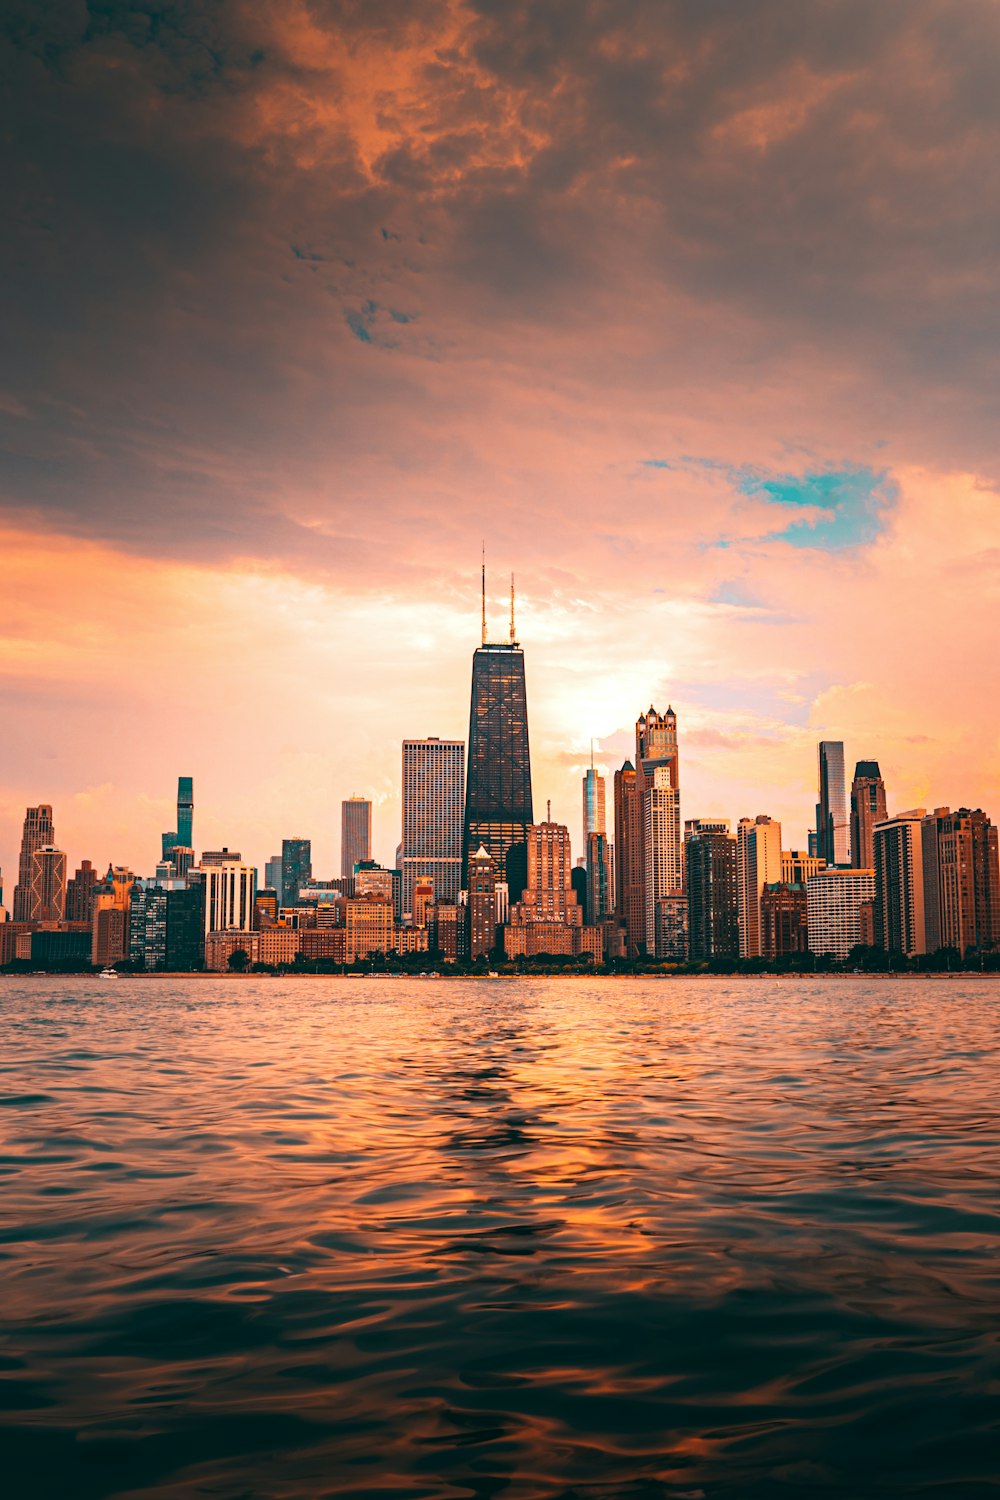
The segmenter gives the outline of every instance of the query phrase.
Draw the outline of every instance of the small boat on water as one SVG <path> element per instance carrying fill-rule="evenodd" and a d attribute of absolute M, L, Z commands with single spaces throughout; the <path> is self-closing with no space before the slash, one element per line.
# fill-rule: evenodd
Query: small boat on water
<path fill-rule="evenodd" d="M 98 977 L 102 979 L 116 979 L 120 977 L 118 972 L 115 968 L 109 967 L 104 967 L 99 973 Z"/>

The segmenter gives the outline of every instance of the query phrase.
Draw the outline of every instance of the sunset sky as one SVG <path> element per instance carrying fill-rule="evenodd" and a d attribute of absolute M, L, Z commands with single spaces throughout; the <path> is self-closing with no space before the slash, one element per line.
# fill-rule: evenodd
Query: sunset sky
<path fill-rule="evenodd" d="M 355 792 L 375 799 L 375 855 L 391 863 L 399 833 L 400 742 L 405 735 L 466 736 L 471 654 L 479 639 L 479 550 L 485 540 L 493 634 L 504 638 L 510 570 L 517 574 L 519 636 L 526 650 L 535 804 L 580 832 L 580 779 L 592 736 L 609 775 L 631 750 L 635 717 L 651 704 L 678 711 L 683 816 L 773 814 L 785 823 L 785 846 L 803 846 L 815 803 L 817 739 L 844 739 L 847 761 L 879 759 L 890 807 L 978 804 L 1000 818 L 997 637 L 1000 623 L 1000 93 L 1000 7 L 991 0 L 457 0 L 19 5 L 0 24 L 4 86 L 0 490 L 0 860 L 9 907 L 25 805 L 49 801 L 71 870 L 82 856 L 152 872 L 180 773 L 194 775 L 197 846 L 230 845 L 260 863 L 290 835 L 311 835 L 317 874 L 339 873 L 339 801 Z"/>

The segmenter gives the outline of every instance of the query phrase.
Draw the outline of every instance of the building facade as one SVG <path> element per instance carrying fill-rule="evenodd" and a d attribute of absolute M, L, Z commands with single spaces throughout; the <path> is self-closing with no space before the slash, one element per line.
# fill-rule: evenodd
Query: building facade
<path fill-rule="evenodd" d="M 612 915 L 614 910 L 614 885 L 611 847 L 604 832 L 592 832 L 587 836 L 586 849 L 586 871 L 587 875 L 585 920 L 588 925 L 604 924 Z"/>
<path fill-rule="evenodd" d="M 765 885 L 761 898 L 761 955 L 768 960 L 806 952 L 809 948 L 808 934 L 807 889 L 805 884 L 782 882 Z"/>
<path fill-rule="evenodd" d="M 918 809 L 902 813 L 875 825 L 873 831 L 875 882 L 874 924 L 876 944 L 887 951 L 913 956 L 926 952 L 926 924 L 924 882 L 923 825 L 926 810 Z"/>
<path fill-rule="evenodd" d="M 855 868 L 874 868 L 874 839 L 873 834 L 875 823 L 887 820 L 886 792 L 878 761 L 857 761 L 851 789 L 850 803 L 851 811 L 850 843 L 851 861 Z"/>
<path fill-rule="evenodd" d="M 282 840 L 281 868 L 282 872 L 281 905 L 286 907 L 298 904 L 300 889 L 312 879 L 311 840 L 307 838 L 294 837 Z"/>
<path fill-rule="evenodd" d="M 34 853 L 38 848 L 55 846 L 52 806 L 47 805 L 27 808 L 23 824 L 17 883 L 14 889 L 12 903 L 12 921 L 25 922 L 31 920 L 31 907 L 32 861 Z"/>
<path fill-rule="evenodd" d="M 616 918 L 623 935 L 624 955 L 630 959 L 636 957 L 645 945 L 645 913 L 643 895 L 641 809 L 635 768 L 629 759 L 614 775 L 615 842 L 614 846 Z"/>
<path fill-rule="evenodd" d="M 30 909 L 29 920 L 36 923 L 59 923 L 65 918 L 67 857 L 64 852 L 52 846 L 41 846 L 33 851 L 31 864 Z"/>
<path fill-rule="evenodd" d="M 404 740 L 402 747 L 402 832 L 400 854 L 402 917 L 408 921 L 414 914 L 414 882 L 419 878 L 430 878 L 439 899 L 453 904 L 462 888 L 462 849 L 465 802 L 465 742 L 434 738 Z"/>
<path fill-rule="evenodd" d="M 691 820 L 687 825 L 685 844 L 689 955 L 692 961 L 704 962 L 719 958 L 737 957 L 740 952 L 737 891 L 737 840 L 730 834 L 728 820 Z"/>
<path fill-rule="evenodd" d="M 468 930 L 467 953 L 472 960 L 494 951 L 497 939 L 496 902 L 496 865 L 484 843 L 471 857 L 468 868 L 467 901 L 467 914 Z"/>
<path fill-rule="evenodd" d="M 924 875 L 926 951 L 932 952 L 939 948 L 955 948 L 963 957 L 974 951 L 990 951 L 1000 947 L 1000 872 L 997 829 L 982 810 L 939 808 L 923 819 L 922 832 Z"/>
<path fill-rule="evenodd" d="M 606 789 L 605 778 L 591 765 L 584 774 L 582 785 L 582 826 L 584 846 L 591 833 L 607 834 L 606 812 Z"/>
<path fill-rule="evenodd" d="M 818 745 L 818 801 L 816 811 L 818 843 L 818 854 L 825 859 L 828 866 L 843 866 L 849 864 L 850 848 L 850 828 L 847 807 L 843 742 L 823 741 Z"/>
<path fill-rule="evenodd" d="M 236 930 L 246 932 L 254 930 L 256 923 L 256 870 L 251 866 L 236 860 L 201 868 L 204 907 L 203 916 L 205 933 L 215 933 Z"/>
<path fill-rule="evenodd" d="M 805 883 L 809 950 L 818 956 L 829 954 L 840 962 L 848 957 L 852 949 L 863 942 L 862 907 L 875 897 L 875 876 L 873 871 L 836 866 L 819 872 Z"/>
<path fill-rule="evenodd" d="M 372 801 L 359 796 L 353 796 L 342 802 L 341 831 L 341 878 L 353 876 L 355 865 L 372 859 Z"/>
<path fill-rule="evenodd" d="M 471 896 L 472 862 L 484 848 L 494 864 L 494 879 L 509 882 L 512 900 L 519 898 L 527 872 L 520 860 L 511 860 L 512 850 L 524 845 L 533 817 L 524 653 L 513 639 L 508 644 L 488 644 L 485 640 L 473 657 L 463 842 L 463 877 Z"/>
<path fill-rule="evenodd" d="M 739 933 L 739 953 L 742 958 L 762 957 L 761 912 L 761 898 L 766 885 L 781 882 L 781 824 L 765 815 L 759 815 L 754 819 L 744 818 L 739 821 L 737 836 L 737 890 Z"/>

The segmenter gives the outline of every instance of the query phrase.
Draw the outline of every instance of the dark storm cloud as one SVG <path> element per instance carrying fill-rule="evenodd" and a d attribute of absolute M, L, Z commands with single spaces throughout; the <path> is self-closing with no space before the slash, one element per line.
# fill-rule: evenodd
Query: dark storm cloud
<path fill-rule="evenodd" d="M 773 440 L 846 450 L 845 412 L 858 412 L 866 443 L 888 437 L 893 457 L 997 473 L 994 398 L 998 325 L 1000 11 L 976 0 L 829 0 L 812 4 L 535 0 L 524 4 L 332 3 L 278 6 L 61 4 L 7 9 L 0 55 L 8 102 L 0 149 L 8 217 L 1 266 L 6 299 L 0 385 L 3 504 L 19 518 L 172 555 L 284 557 L 298 565 L 350 569 L 392 522 L 417 567 L 408 517 L 443 515 L 465 491 L 497 484 L 488 441 L 500 409 L 517 425 L 525 392 L 570 392 L 578 414 L 619 401 L 622 412 L 680 411 L 696 389 L 772 391 Z M 518 454 L 516 482 L 543 530 L 552 495 L 547 475 Z"/>

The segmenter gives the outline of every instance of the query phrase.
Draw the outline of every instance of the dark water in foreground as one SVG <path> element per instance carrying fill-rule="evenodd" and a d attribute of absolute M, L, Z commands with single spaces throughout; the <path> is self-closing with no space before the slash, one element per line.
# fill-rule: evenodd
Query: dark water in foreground
<path fill-rule="evenodd" d="M 988 1496 L 1000 1494 L 1000 982 L 960 980 L 730 981 L 0 980 L 0 1487 L 11 1497 L 195 1496 L 620 1497 Z"/>

